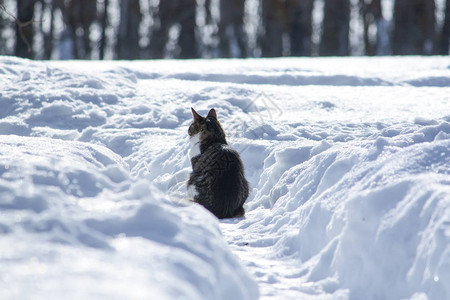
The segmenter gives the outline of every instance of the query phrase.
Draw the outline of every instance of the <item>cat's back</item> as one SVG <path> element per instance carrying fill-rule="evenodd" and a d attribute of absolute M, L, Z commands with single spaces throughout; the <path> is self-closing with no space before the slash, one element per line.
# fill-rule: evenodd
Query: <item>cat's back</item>
<path fill-rule="evenodd" d="M 202 154 L 200 158 L 200 162 L 202 163 L 203 167 L 212 168 L 227 168 L 236 169 L 233 167 L 243 168 L 241 160 L 238 152 L 228 145 L 226 144 L 221 144 L 217 143 L 212 145 L 204 152 Z"/>

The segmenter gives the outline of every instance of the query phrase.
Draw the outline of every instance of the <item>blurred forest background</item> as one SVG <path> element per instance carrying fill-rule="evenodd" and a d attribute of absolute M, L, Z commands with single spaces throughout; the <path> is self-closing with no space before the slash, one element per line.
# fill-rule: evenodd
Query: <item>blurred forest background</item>
<path fill-rule="evenodd" d="M 35 59 L 126 59 L 181 58 L 251 57 L 375 55 L 448 55 L 450 31 L 450 0 L 0 0 L 0 54 L 17 56 Z"/>

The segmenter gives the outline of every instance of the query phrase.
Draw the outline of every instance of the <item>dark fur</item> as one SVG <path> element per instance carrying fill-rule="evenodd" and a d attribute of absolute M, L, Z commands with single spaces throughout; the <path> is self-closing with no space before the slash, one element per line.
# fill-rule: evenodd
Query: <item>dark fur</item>
<path fill-rule="evenodd" d="M 194 120 L 190 126 L 188 132 L 190 136 L 200 133 L 200 154 L 192 158 L 191 162 L 193 170 L 187 183 L 188 187 L 194 185 L 198 193 L 193 200 L 202 205 L 209 210 L 220 219 L 225 218 L 242 217 L 245 213 L 243 205 L 249 194 L 249 188 L 247 180 L 245 178 L 243 165 L 238 153 L 227 144 L 224 132 L 218 120 L 214 109 L 211 110 L 206 118 L 200 116 L 192 109 Z"/>

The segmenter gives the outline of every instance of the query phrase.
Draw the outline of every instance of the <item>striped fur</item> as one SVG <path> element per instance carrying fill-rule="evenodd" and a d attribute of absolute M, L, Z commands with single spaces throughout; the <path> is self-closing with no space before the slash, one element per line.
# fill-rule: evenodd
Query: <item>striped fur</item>
<path fill-rule="evenodd" d="M 243 205 L 249 194 L 249 188 L 247 180 L 245 178 L 243 165 L 238 153 L 227 144 L 224 132 L 217 118 L 216 111 L 212 108 L 206 117 L 201 117 L 192 109 L 194 119 L 189 128 L 188 133 L 191 138 L 199 134 L 200 146 L 200 154 L 191 158 L 191 162 L 193 170 L 188 181 L 188 190 L 195 188 L 196 193 L 190 193 L 194 194 L 193 201 L 202 205 L 219 218 L 242 217 L 245 213 Z"/>

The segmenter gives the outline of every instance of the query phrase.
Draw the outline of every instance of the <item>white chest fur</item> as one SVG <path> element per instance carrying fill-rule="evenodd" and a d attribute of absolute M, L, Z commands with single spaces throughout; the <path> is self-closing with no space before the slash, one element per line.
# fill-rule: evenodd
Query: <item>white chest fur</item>
<path fill-rule="evenodd" d="M 196 156 L 201 154 L 200 149 L 200 135 L 199 133 L 191 137 L 190 138 L 191 149 L 190 150 L 189 155 L 191 159 Z"/>
<path fill-rule="evenodd" d="M 194 200 L 197 195 L 199 194 L 195 186 L 195 185 L 191 184 L 193 185 L 189 185 L 187 190 L 188 196 L 190 199 Z"/>

